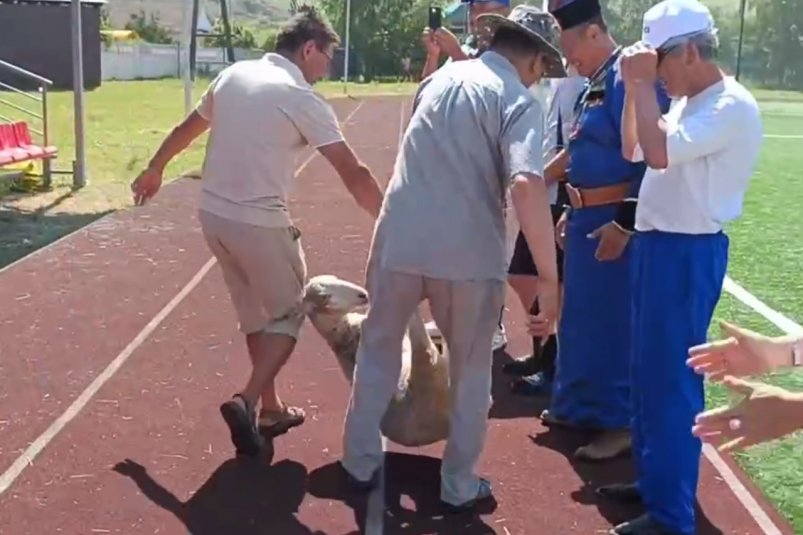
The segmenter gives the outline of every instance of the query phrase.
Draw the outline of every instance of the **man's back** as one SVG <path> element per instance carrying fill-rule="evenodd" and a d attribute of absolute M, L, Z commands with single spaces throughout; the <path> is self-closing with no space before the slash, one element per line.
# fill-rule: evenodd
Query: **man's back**
<path fill-rule="evenodd" d="M 211 121 L 209 138 L 203 172 L 204 186 L 203 208 L 222 216 L 264 226 L 283 226 L 287 224 L 286 199 L 293 177 L 297 156 L 308 144 L 317 147 L 343 140 L 337 119 L 328 103 L 315 93 L 298 68 L 289 60 L 277 54 L 268 54 L 263 59 L 238 62 L 225 70 L 213 82 L 199 105 L 199 112 Z"/>
<path fill-rule="evenodd" d="M 503 207 L 508 183 L 515 172 L 542 172 L 541 144 L 543 121 L 541 108 L 522 83 L 512 65 L 499 54 L 489 51 L 477 59 L 455 62 L 443 67 L 423 83 L 416 97 L 415 109 L 401 147 L 393 178 L 388 188 L 382 224 L 391 228 L 382 257 L 385 268 L 452 280 L 485 279 L 505 279 L 505 230 Z"/>

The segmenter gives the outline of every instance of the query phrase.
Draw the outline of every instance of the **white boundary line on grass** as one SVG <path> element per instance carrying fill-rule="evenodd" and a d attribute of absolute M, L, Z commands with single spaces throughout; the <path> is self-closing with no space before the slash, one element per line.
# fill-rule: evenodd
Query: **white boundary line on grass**
<path fill-rule="evenodd" d="M 761 529 L 765 535 L 782 535 L 781 531 L 769 517 L 751 493 L 742 483 L 717 450 L 709 444 L 703 444 L 703 454 L 718 472 L 740 502 Z M 723 289 L 744 304 L 786 333 L 803 333 L 803 327 L 780 313 L 772 309 L 726 275 L 723 285 Z"/>
<path fill-rule="evenodd" d="M 68 407 L 40 436 L 36 438 L 0 477 L 0 497 L 5 493 L 28 466 L 32 465 L 34 460 L 72 420 L 76 418 L 92 398 L 116 373 L 164 320 L 197 286 L 217 262 L 215 257 L 211 257 L 192 278 L 150 321 L 135 337 Z M 296 176 L 304 170 L 319 152 L 314 150 L 295 172 Z M 363 100 L 349 114 L 343 122 L 348 122 L 364 104 Z"/>
<path fill-rule="evenodd" d="M 766 134 L 762 137 L 768 138 L 783 139 L 803 139 L 803 135 L 799 134 Z"/>

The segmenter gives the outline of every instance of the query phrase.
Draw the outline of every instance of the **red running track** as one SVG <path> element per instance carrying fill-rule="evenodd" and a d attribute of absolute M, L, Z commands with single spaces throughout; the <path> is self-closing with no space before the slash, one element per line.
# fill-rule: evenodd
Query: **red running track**
<path fill-rule="evenodd" d="M 488 442 L 479 469 L 495 482 L 498 507 L 475 517 L 442 517 L 437 507 L 440 445 L 418 450 L 396 448 L 388 455 L 383 514 L 375 496 L 369 505 L 349 502 L 336 470 L 348 386 L 327 346 L 307 324 L 296 352 L 279 382 L 284 399 L 308 409 L 308 423 L 277 439 L 273 464 L 236 461 L 217 406 L 240 386 L 248 373 L 247 358 L 219 270 L 210 260 L 195 217 L 199 182 L 182 179 L 164 188 L 153 204 L 112 214 L 0 272 L 0 339 L 2 343 L 0 407 L 0 534 L 216 534 L 340 535 L 360 532 L 411 534 L 595 534 L 640 512 L 597 502 L 592 488 L 632 474 L 628 459 L 600 466 L 574 463 L 569 454 L 584 438 L 568 431 L 549 431 L 539 425 L 537 403 L 512 398 L 498 369 L 507 356 L 498 356 Z M 311 274 L 332 273 L 361 283 L 372 223 L 355 205 L 328 164 L 312 153 L 300 173 L 292 209 L 301 230 Z M 334 101 L 349 140 L 382 181 L 389 178 L 409 101 L 386 97 L 358 101 L 347 99 Z M 704 460 L 700 490 L 700 534 L 764 535 L 771 532 L 761 528 L 712 466 Z M 511 300 L 506 321 L 513 355 L 528 351 L 518 305 Z M 792 534 L 791 529 L 744 478 L 740 477 L 781 533 Z"/>

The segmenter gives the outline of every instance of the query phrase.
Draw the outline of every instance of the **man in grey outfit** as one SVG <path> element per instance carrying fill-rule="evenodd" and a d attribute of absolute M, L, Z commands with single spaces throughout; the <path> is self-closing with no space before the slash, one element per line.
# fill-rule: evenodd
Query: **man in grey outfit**
<path fill-rule="evenodd" d="M 475 467 L 484 445 L 491 390 L 492 341 L 503 302 L 506 277 L 506 229 L 503 211 L 508 190 L 542 282 L 539 286 L 540 315 L 533 322 L 547 334 L 557 316 L 557 271 L 553 223 L 543 173 L 543 109 L 527 88 L 544 77 L 564 77 L 566 73 L 556 43 L 558 28 L 552 16 L 530 6 L 518 6 L 507 18 L 490 14 L 477 19 L 493 35 L 489 49 L 478 58 L 446 64 L 421 84 L 374 234 L 367 275 L 370 304 L 359 347 L 352 394 L 345 423 L 343 467 L 357 487 L 370 489 L 384 457 L 380 423 L 400 375 L 401 344 L 410 316 L 424 298 L 428 300 L 435 320 L 450 350 L 450 435 L 443 458 L 441 498 L 448 509 L 461 511 L 492 495 L 489 482 L 475 475 Z"/>

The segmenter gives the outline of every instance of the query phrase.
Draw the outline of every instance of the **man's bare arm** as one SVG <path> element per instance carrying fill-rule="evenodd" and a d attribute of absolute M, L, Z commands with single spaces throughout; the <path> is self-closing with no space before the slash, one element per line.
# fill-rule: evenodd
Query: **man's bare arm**
<path fill-rule="evenodd" d="M 366 165 L 359 160 L 346 142 L 343 141 L 326 145 L 318 148 L 319 152 L 328 160 L 338 173 L 345 186 L 358 204 L 362 208 L 375 218 L 378 217 L 383 200 L 383 194 L 376 179 Z"/>
<path fill-rule="evenodd" d="M 544 178 L 546 186 L 549 187 L 554 183 L 559 181 L 566 175 L 568 165 L 570 160 L 568 149 L 562 149 L 559 153 L 550 160 L 545 167 L 544 172 Z"/>
<path fill-rule="evenodd" d="M 518 174 L 513 179 L 511 190 L 512 202 L 522 231 L 532 255 L 540 280 L 557 283 L 558 279 L 557 262 L 555 247 L 555 231 L 547 194 L 547 189 L 544 180 L 529 174 Z"/>
<path fill-rule="evenodd" d="M 668 165 L 666 128 L 662 116 L 654 84 L 640 82 L 633 84 L 633 91 L 635 103 L 635 119 L 638 143 L 644 155 L 644 160 L 648 166 L 654 169 L 665 169 Z"/>
<path fill-rule="evenodd" d="M 427 78 L 438 69 L 439 65 L 439 55 L 428 54 L 426 58 L 424 66 L 421 75 L 421 79 L 423 80 Z"/>
<path fill-rule="evenodd" d="M 627 86 L 625 94 L 624 104 L 622 112 L 621 134 L 622 142 L 622 157 L 627 161 L 633 161 L 638 143 L 638 137 L 636 119 L 635 97 L 633 88 Z"/>
<path fill-rule="evenodd" d="M 148 164 L 148 168 L 156 171 L 161 174 L 169 163 L 174 158 L 205 132 L 209 127 L 209 121 L 200 115 L 197 111 L 193 111 L 179 124 L 168 134 Z"/>

